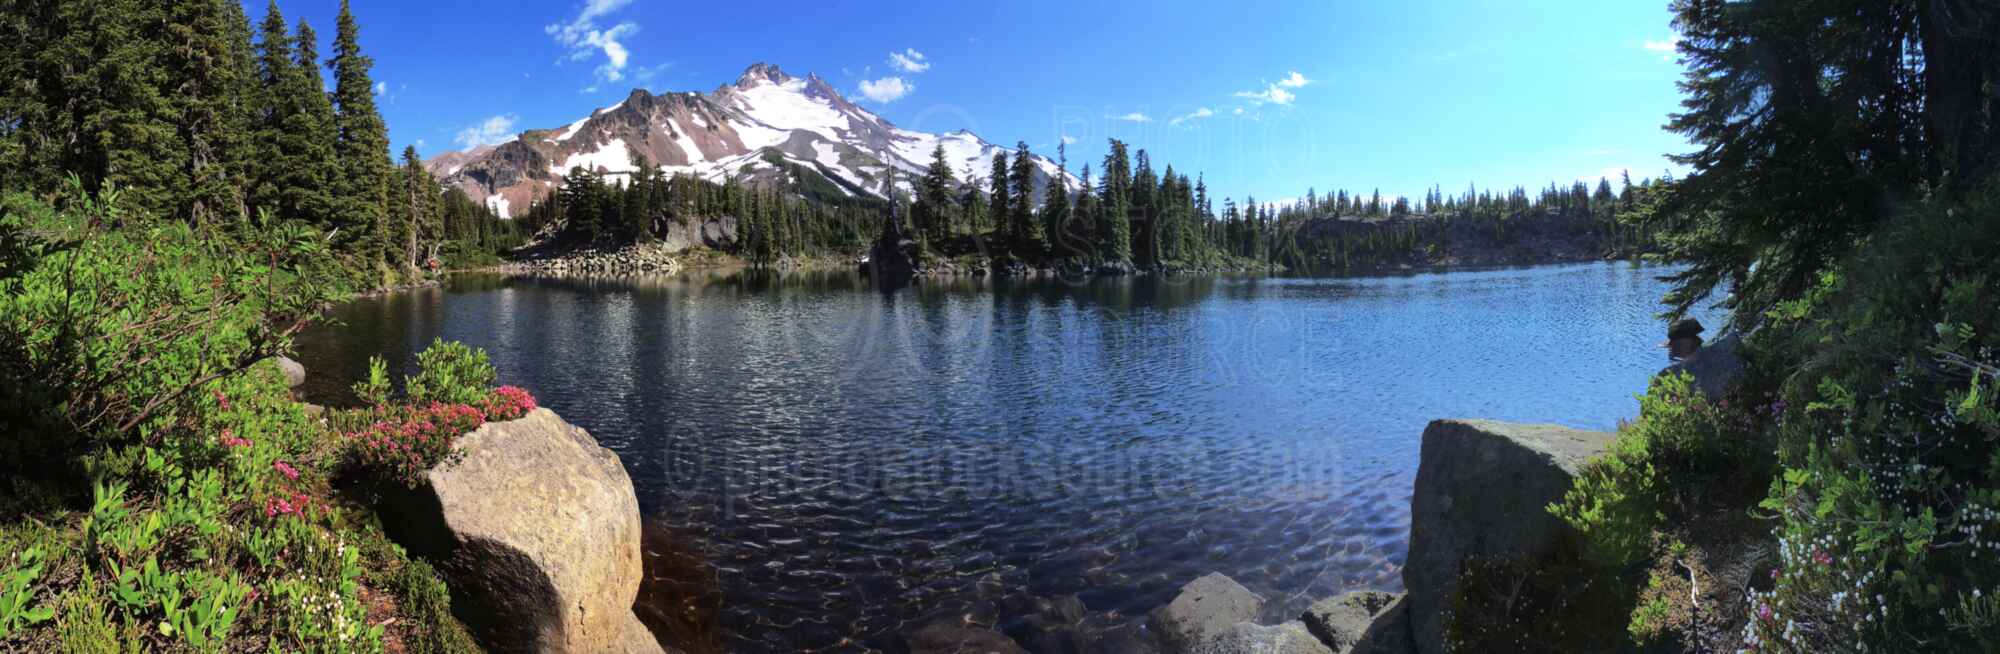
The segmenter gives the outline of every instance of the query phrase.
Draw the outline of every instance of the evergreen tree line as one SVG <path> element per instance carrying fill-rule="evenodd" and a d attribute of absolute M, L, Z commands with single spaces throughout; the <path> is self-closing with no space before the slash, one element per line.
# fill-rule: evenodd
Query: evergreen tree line
<path fill-rule="evenodd" d="M 291 25 L 273 2 L 256 28 L 234 0 L 18 0 L 0 18 L 0 178 L 7 189 L 52 194 L 72 174 L 92 193 L 115 187 L 135 215 L 187 222 L 206 232 L 224 234 L 265 224 L 261 216 L 303 223 L 323 233 L 348 268 L 375 283 L 390 281 L 389 273 L 413 273 L 444 245 L 460 255 L 487 255 L 515 240 L 513 227 L 458 191 L 446 191 L 427 175 L 411 149 L 400 168 L 390 160 L 387 129 L 375 105 L 370 58 L 359 49 L 359 25 L 343 0 L 327 65 L 334 79 L 328 92 L 316 32 L 304 20 Z"/>
<path fill-rule="evenodd" d="M 734 180 L 717 183 L 680 173 L 670 175 L 645 160 L 635 157 L 636 172 L 610 175 L 579 167 L 571 169 L 555 192 L 536 199 L 517 220 L 523 233 L 548 235 L 559 246 L 584 246 L 642 244 L 675 237 L 687 245 L 701 245 L 703 223 L 727 217 L 735 219 L 735 240 L 725 247 L 754 262 L 770 262 L 781 255 L 809 256 L 851 252 L 863 247 L 888 210 L 887 202 L 862 198 L 830 199 L 820 194 L 801 194 L 773 184 L 751 185 Z"/>

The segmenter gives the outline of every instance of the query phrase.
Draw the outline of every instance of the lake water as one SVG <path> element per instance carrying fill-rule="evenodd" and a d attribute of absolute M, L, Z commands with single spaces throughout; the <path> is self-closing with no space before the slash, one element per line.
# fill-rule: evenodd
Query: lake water
<path fill-rule="evenodd" d="M 732 652 L 900 646 L 900 635 L 933 622 L 984 624 L 1019 634 L 1022 610 L 1036 599 L 1076 595 L 1105 644 L 1143 639 L 1143 616 L 1197 576 L 1219 570 L 1268 598 L 1266 620 L 1290 618 L 1312 601 L 1356 588 L 1399 589 L 1421 431 L 1432 418 L 1475 417 L 1608 429 L 1633 413 L 1648 377 L 1666 363 L 1657 312 L 1665 267 L 1602 263 L 1363 279 L 1237 278 L 933 281 L 886 293 L 846 273 L 706 273 L 617 281 L 460 275 L 445 287 L 347 303 L 301 342 L 311 398 L 339 404 L 373 352 L 404 370 L 435 336 L 487 349 L 504 383 L 518 384 L 623 457 L 648 518 L 699 554 L 719 588 L 721 637 Z"/>

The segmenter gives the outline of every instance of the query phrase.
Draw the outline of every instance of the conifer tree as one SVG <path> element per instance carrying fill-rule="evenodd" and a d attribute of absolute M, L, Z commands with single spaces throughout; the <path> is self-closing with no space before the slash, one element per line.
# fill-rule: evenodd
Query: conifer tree
<path fill-rule="evenodd" d="M 374 102 L 372 81 L 369 75 L 373 60 L 361 52 L 358 41 L 358 25 L 351 11 L 349 0 L 342 0 L 337 20 L 337 31 L 331 61 L 335 79 L 334 100 L 336 110 L 334 123 L 338 134 L 336 145 L 339 174 L 334 185 L 338 219 L 343 226 L 352 226 L 365 234 L 359 252 L 372 253 L 376 261 L 391 262 L 401 259 L 401 248 L 394 244 L 387 211 L 390 164 L 386 129 Z"/>
<path fill-rule="evenodd" d="M 921 236 L 927 243 L 927 247 L 937 247 L 949 237 L 949 229 L 955 204 L 950 193 L 958 181 L 948 165 L 943 145 L 939 144 L 934 148 L 932 160 L 919 184 L 917 201 L 913 209 L 913 219 Z"/>
<path fill-rule="evenodd" d="M 1102 259 L 1114 262 L 1131 260 L 1131 235 L 1129 217 L 1132 209 L 1131 200 L 1131 173 L 1126 144 L 1116 139 L 1109 139 L 1110 147 L 1104 161 L 1104 179 L 1102 187 L 1098 235 Z"/>
<path fill-rule="evenodd" d="M 338 136 L 331 98 L 326 91 L 319 60 L 317 35 L 308 23 L 301 18 L 296 29 L 294 70 L 297 74 L 282 92 L 297 107 L 284 124 L 280 148 L 285 152 L 284 204 L 300 217 L 336 234 L 336 243 L 353 242 L 365 233 L 361 225 L 341 223 L 334 192 L 340 181 L 340 164 L 336 147 Z"/>
<path fill-rule="evenodd" d="M 1043 241 L 1046 245 L 1045 250 L 1053 251 L 1053 247 L 1071 218 L 1071 206 L 1067 184 L 1066 153 L 1066 146 L 1058 143 L 1058 171 L 1046 189 L 1041 217 Z"/>
<path fill-rule="evenodd" d="M 1011 245 L 1017 255 L 1039 251 L 1041 240 L 1041 227 L 1034 219 L 1034 206 L 1033 201 L 1035 162 L 1027 144 L 1023 141 L 1017 141 L 1017 150 L 1012 161 L 1009 182 L 1012 191 L 1010 223 Z"/>
<path fill-rule="evenodd" d="M 1002 150 L 995 154 L 990 173 L 988 198 L 990 206 L 988 213 L 989 220 L 995 223 L 997 235 L 1010 240 L 1013 236 L 1011 229 L 1011 204 L 1012 194 L 1009 183 L 1008 153 Z"/>

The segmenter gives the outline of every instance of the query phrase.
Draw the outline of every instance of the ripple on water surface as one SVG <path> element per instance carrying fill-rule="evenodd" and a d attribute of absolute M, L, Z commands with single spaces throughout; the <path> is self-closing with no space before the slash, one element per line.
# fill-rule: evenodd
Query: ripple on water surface
<path fill-rule="evenodd" d="M 376 352 L 406 368 L 434 336 L 487 348 L 505 383 L 519 384 L 622 455 L 650 520 L 666 526 L 709 566 L 719 587 L 723 645 L 733 651 L 789 651 L 853 643 L 898 650 L 901 634 L 938 619 L 1014 627 L 1009 612 L 1029 598 L 1077 595 L 1099 629 L 1128 629 L 1193 577 L 1219 570 L 1268 598 L 1267 619 L 1293 615 L 1312 600 L 1359 588 L 1398 589 L 1408 530 L 1408 502 L 1422 428 L 1431 418 L 1472 416 L 1607 429 L 1637 408 L 1632 396 L 1660 366 L 1657 276 L 1671 269 L 1609 263 L 1362 279 L 1227 278 L 938 282 L 884 293 L 847 274 L 693 274 L 632 282 L 461 276 L 446 288 L 355 302 L 336 309 L 339 322 L 302 339 L 311 397 L 336 402 Z"/>

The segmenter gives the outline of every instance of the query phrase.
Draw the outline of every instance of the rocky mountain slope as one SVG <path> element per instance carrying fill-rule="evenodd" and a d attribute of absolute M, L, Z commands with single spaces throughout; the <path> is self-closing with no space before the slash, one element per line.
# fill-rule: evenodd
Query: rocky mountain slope
<path fill-rule="evenodd" d="M 773 65 L 758 63 L 748 67 L 738 80 L 708 93 L 672 92 L 655 95 L 636 88 L 626 99 L 559 128 L 527 130 L 510 142 L 440 155 L 427 164 L 433 175 L 485 202 L 503 217 L 524 210 L 534 198 L 553 189 L 574 166 L 592 169 L 613 180 L 637 170 L 635 159 L 644 159 L 669 174 L 689 174 L 713 181 L 781 182 L 834 189 L 849 197 L 887 197 L 893 168 L 898 191 L 907 194 L 930 161 L 933 149 L 941 144 L 959 180 L 985 185 L 995 156 L 1008 150 L 965 130 L 939 135 L 903 129 L 847 100 L 819 76 L 793 77 Z M 1055 162 L 1037 155 L 1037 196 L 1059 172 Z M 1079 189 L 1079 179 L 1069 175 L 1070 189 Z"/>

